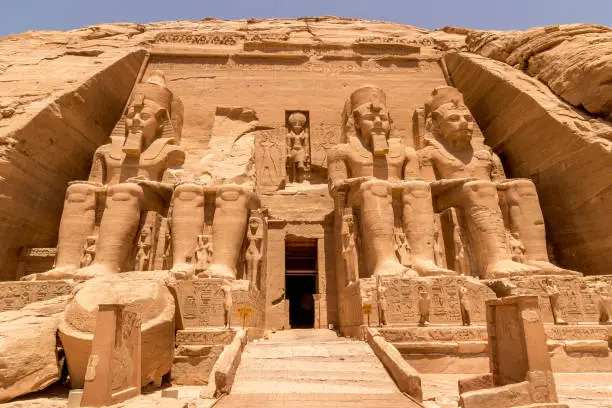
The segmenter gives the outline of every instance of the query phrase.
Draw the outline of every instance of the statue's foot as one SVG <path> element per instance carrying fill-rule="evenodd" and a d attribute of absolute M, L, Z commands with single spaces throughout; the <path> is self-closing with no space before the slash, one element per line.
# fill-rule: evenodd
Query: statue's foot
<path fill-rule="evenodd" d="M 555 320 L 554 324 L 557 325 L 568 325 L 568 322 L 563 319 L 558 318 L 558 319 Z"/>
<path fill-rule="evenodd" d="M 381 263 L 375 267 L 374 272 L 374 276 L 392 276 L 396 277 L 413 276 L 419 276 L 416 272 L 394 260 L 388 260 Z"/>
<path fill-rule="evenodd" d="M 565 269 L 557 266 L 549 262 L 545 261 L 530 260 L 526 262 L 526 264 L 534 267 L 539 269 L 538 274 L 548 275 L 583 276 L 583 274 L 579 272 Z"/>
<path fill-rule="evenodd" d="M 58 267 L 50 270 L 46 272 L 31 274 L 25 276 L 20 279 L 23 281 L 33 281 L 56 280 L 63 280 L 74 279 L 73 275 L 77 267 L 72 265 L 67 265 L 69 266 Z"/>
<path fill-rule="evenodd" d="M 188 263 L 180 263 L 173 266 L 170 272 L 173 277 L 178 280 L 188 280 L 194 278 L 195 269 L 193 265 Z"/>
<path fill-rule="evenodd" d="M 437 266 L 433 261 L 424 259 L 416 259 L 413 266 L 416 271 L 422 276 L 453 276 L 458 274 L 456 272 L 448 269 Z"/>
<path fill-rule="evenodd" d="M 77 281 L 84 281 L 92 279 L 97 277 L 110 275 L 115 272 L 107 266 L 102 264 L 92 264 L 92 265 L 76 270 L 73 275 L 73 279 Z"/>
<path fill-rule="evenodd" d="M 208 274 L 212 278 L 221 278 L 229 280 L 236 280 L 236 272 L 231 268 L 223 264 L 212 264 L 207 271 L 203 272 Z"/>
<path fill-rule="evenodd" d="M 509 260 L 502 260 L 494 263 L 488 266 L 485 275 L 486 279 L 496 278 L 500 278 L 509 277 L 515 275 L 530 275 L 538 273 L 539 269 L 533 266 L 528 265 L 516 262 Z"/>

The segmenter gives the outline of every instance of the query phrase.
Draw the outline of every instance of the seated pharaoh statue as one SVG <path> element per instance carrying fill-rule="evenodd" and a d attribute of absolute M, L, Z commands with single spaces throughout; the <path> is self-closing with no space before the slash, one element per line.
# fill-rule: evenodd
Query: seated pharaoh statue
<path fill-rule="evenodd" d="M 514 275 L 547 274 L 560 275 L 567 274 L 574 275 L 579 273 L 560 268 L 550 263 L 547 252 L 544 222 L 535 186 L 530 179 L 506 179 L 502 164 L 498 156 L 487 146 L 475 147 L 472 140 L 476 124 L 460 93 L 456 88 L 446 86 L 436 88 L 425 108 L 425 146 L 418 152 L 422 177 L 431 181 L 435 211 L 442 211 L 448 208 L 455 208 L 467 233 L 469 254 L 475 260 L 480 277 L 487 279 Z M 510 240 L 521 240 L 524 256 L 513 259 Z"/>
<path fill-rule="evenodd" d="M 419 179 L 418 159 L 415 150 L 405 146 L 400 138 L 391 137 L 391 121 L 386 103 L 386 95 L 380 88 L 373 86 L 364 86 L 353 92 L 346 102 L 342 117 L 342 139 L 345 143 L 334 146 L 330 151 L 328 157 L 329 189 L 341 211 L 351 214 L 354 209 L 363 245 L 364 266 L 367 270 L 362 276 L 384 276 L 448 275 L 454 272 L 435 265 L 433 244 L 434 228 L 434 216 L 429 183 Z M 398 260 L 395 246 L 397 229 L 407 236 L 411 257 L 410 265 L 403 265 Z M 401 202 L 401 216 L 394 217 L 393 196 Z"/>
<path fill-rule="evenodd" d="M 146 82 L 136 84 L 124 115 L 125 133 L 118 136 L 112 135 L 111 142 L 100 147 L 95 152 L 89 180 L 71 182 L 67 190 L 60 226 L 55 267 L 50 271 L 24 277 L 31 280 L 73 279 L 82 280 L 101 275 L 121 272 L 131 267 L 130 259 L 143 212 L 148 211 L 165 212 L 169 205 L 174 185 L 161 182 L 167 169 L 182 166 L 186 153 L 177 145 L 180 129 L 174 124 L 182 122 L 175 117 L 182 115 L 179 108 L 173 111 L 173 94 L 166 86 L 165 78 L 161 72 L 153 72 Z M 89 237 L 96 234 L 96 229 L 98 234 L 93 261 L 86 267 L 79 269 L 80 260 L 83 255 L 83 248 Z M 98 229 L 96 219 L 98 213 L 102 213 Z"/>

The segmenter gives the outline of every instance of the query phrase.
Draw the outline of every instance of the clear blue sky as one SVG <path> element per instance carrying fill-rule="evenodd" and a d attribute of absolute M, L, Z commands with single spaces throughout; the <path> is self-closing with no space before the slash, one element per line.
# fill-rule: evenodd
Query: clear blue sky
<path fill-rule="evenodd" d="M 399 0 L 246 0 L 36 0 L 0 0 L 0 36 L 31 30 L 55 29 L 66 30 L 104 22 L 146 22 L 181 19 L 196 20 L 206 17 L 229 19 L 273 17 L 293 17 L 331 15 L 398 22 L 433 29 L 448 25 L 484 29 L 524 29 L 536 26 L 577 22 L 589 22 L 612 26 L 612 0 Z"/>

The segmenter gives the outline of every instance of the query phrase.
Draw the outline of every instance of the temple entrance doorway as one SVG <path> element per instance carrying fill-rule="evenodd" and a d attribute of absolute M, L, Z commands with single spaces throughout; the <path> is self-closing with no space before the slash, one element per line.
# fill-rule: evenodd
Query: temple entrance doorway
<path fill-rule="evenodd" d="M 286 299 L 289 300 L 289 322 L 291 328 L 313 328 L 315 317 L 315 304 L 313 296 L 317 293 L 317 243 L 316 239 L 288 239 L 286 242 L 285 255 L 285 262 L 286 268 L 285 279 Z"/>

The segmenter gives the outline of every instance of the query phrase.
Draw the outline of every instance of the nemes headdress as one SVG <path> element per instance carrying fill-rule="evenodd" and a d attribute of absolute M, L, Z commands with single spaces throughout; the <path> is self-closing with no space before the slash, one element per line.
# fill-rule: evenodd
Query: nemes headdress
<path fill-rule="evenodd" d="M 347 99 L 342 114 L 342 135 L 341 142 L 347 142 L 350 137 L 355 136 L 355 131 L 354 112 L 360 108 L 369 104 L 375 109 L 379 110 L 386 107 L 386 95 L 382 89 L 373 85 L 366 85 L 355 90 Z"/>
<path fill-rule="evenodd" d="M 432 92 L 431 97 L 425 106 L 426 116 L 430 115 L 443 105 L 451 103 L 455 105 L 465 105 L 462 93 L 456 88 L 449 86 L 442 86 L 435 88 Z"/>
<path fill-rule="evenodd" d="M 370 104 L 374 107 L 380 109 L 386 106 L 386 96 L 383 90 L 376 86 L 370 85 L 366 85 L 354 91 L 350 96 L 351 112 L 353 112 L 363 106 L 363 105 Z"/>
<path fill-rule="evenodd" d="M 173 96 L 172 92 L 167 87 L 164 75 L 161 71 L 154 71 L 146 81 L 135 85 L 131 103 L 135 103 L 140 104 L 146 101 L 150 101 L 156 104 L 161 108 L 164 109 L 171 115 Z"/>

